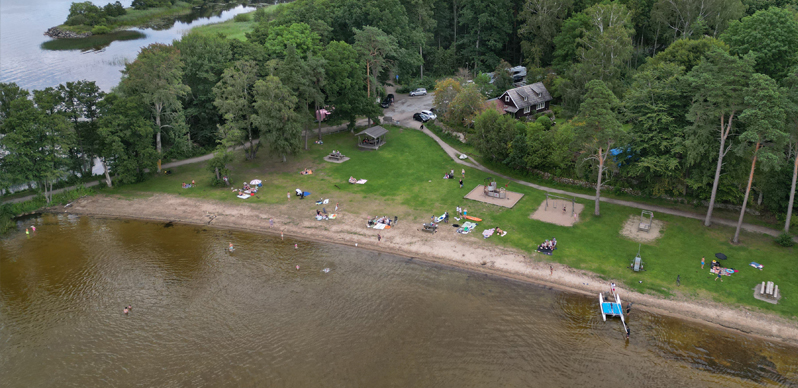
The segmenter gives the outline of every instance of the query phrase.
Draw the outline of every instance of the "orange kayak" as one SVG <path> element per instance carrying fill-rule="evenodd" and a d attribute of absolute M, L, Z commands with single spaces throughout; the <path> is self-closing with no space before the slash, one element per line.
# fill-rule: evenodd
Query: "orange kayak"
<path fill-rule="evenodd" d="M 482 219 L 477 217 L 469 216 L 465 215 L 467 216 L 464 216 L 465 219 L 469 219 L 470 220 L 479 222 L 483 220 Z"/>

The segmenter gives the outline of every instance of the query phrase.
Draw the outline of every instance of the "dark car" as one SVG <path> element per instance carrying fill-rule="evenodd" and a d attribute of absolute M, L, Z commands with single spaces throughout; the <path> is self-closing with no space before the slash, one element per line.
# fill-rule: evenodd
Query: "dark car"
<path fill-rule="evenodd" d="M 430 117 L 422 113 L 416 113 L 413 115 L 413 119 L 420 122 L 425 122 L 429 121 Z"/>
<path fill-rule="evenodd" d="M 394 95 L 392 94 L 388 94 L 385 99 L 381 102 L 380 106 L 383 108 L 387 108 L 393 103 L 394 99 Z"/>

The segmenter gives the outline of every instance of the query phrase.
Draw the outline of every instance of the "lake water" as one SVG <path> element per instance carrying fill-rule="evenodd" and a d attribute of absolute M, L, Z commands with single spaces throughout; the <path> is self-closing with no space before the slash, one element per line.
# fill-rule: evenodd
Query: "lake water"
<path fill-rule="evenodd" d="M 141 48 L 153 43 L 171 43 L 195 26 L 218 22 L 230 19 L 239 13 L 248 12 L 252 9 L 241 6 L 226 10 L 198 10 L 190 15 L 182 17 L 169 28 L 160 30 L 146 29 L 134 29 L 130 32 L 118 33 L 113 35 L 83 39 L 54 40 L 43 35 L 48 28 L 62 24 L 66 20 L 72 0 L 3 0 L 0 4 L 0 82 L 14 82 L 25 89 L 42 89 L 70 81 L 86 80 L 95 81 L 101 89 L 108 91 L 119 82 L 125 61 L 133 61 Z M 94 4 L 102 6 L 109 2 L 94 0 Z M 121 0 L 122 5 L 129 6 L 132 0 Z"/>
<path fill-rule="evenodd" d="M 798 386 L 798 349 L 636 310 L 628 317 L 633 336 L 626 342 L 619 321 L 602 322 L 596 299 L 360 249 L 191 226 L 99 219 L 62 215 L 47 215 L 25 220 L 24 226 L 36 225 L 37 231 L 28 236 L 22 230 L 0 241 L 0 379 L 2 387 L 94 387 L 98 386 L 231 387 L 754 387 Z M 128 303 L 134 307 L 128 316 L 121 311 Z M 231 241 L 236 248 L 232 254 L 225 249 Z"/>

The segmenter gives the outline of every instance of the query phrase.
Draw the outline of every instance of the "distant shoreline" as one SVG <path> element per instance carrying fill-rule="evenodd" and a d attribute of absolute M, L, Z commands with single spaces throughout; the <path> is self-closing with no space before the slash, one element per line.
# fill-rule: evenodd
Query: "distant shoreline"
<path fill-rule="evenodd" d="M 381 232 L 383 238 L 381 242 L 376 241 L 376 232 L 364 226 L 365 215 L 347 213 L 343 208 L 336 221 L 317 221 L 311 217 L 295 218 L 296 214 L 307 213 L 299 209 L 300 199 L 290 199 L 283 205 L 254 206 L 243 202 L 239 205 L 172 195 L 160 194 L 148 198 L 124 199 L 100 195 L 79 199 L 69 208 L 49 208 L 46 212 L 61 214 L 65 213 L 105 218 L 181 223 L 273 235 L 278 235 L 282 232 L 289 237 L 338 244 L 397 255 L 419 260 L 512 279 L 564 291 L 594 296 L 599 292 L 608 291 L 609 284 L 592 273 L 545 261 L 536 254 L 498 247 L 492 244 L 476 244 L 453 233 L 442 232 L 432 235 L 418 231 L 417 222 L 401 219 L 396 227 Z M 716 302 L 699 300 L 683 297 L 667 299 L 652 295 L 638 293 L 619 286 L 618 291 L 626 302 L 634 302 L 635 308 L 715 327 L 737 333 L 798 347 L 798 325 L 795 321 L 772 314 L 754 311 L 739 306 L 731 307 Z M 270 227 L 270 219 L 274 219 L 274 227 Z"/>

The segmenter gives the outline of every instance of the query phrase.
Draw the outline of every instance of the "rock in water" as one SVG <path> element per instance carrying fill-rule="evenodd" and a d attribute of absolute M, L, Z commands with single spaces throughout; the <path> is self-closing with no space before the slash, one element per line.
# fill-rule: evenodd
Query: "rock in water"
<path fill-rule="evenodd" d="M 51 27 L 43 34 L 53 38 L 59 39 L 66 38 L 83 38 L 87 37 L 92 36 L 92 32 L 81 33 L 77 33 L 63 30 L 57 27 Z"/>

